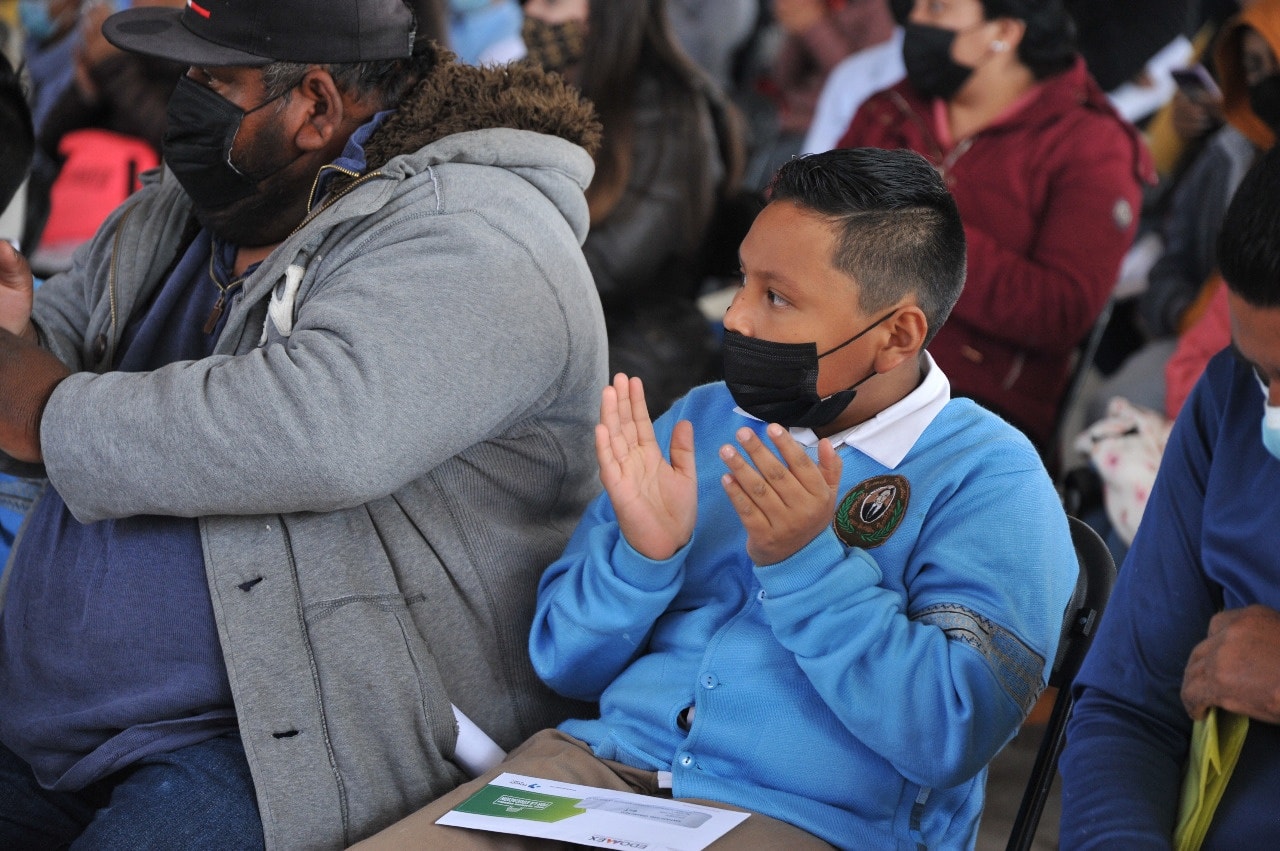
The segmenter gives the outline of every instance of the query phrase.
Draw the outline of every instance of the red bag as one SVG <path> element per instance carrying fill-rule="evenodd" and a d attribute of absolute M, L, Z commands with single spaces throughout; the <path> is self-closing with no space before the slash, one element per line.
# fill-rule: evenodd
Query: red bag
<path fill-rule="evenodd" d="M 50 191 L 50 215 L 40 242 L 40 253 L 50 256 L 69 256 L 76 246 L 91 238 L 108 214 L 140 187 L 139 174 L 159 164 L 159 156 L 149 143 L 139 138 L 97 129 L 84 129 L 68 133 L 59 143 L 59 151 L 66 160 Z"/>

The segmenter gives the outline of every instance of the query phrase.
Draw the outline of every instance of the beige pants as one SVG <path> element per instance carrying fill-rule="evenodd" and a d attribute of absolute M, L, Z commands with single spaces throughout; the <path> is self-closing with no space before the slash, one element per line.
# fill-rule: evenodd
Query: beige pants
<path fill-rule="evenodd" d="M 547 851 L 554 849 L 578 851 L 581 845 L 434 824 L 436 819 L 471 796 L 499 774 L 509 772 L 573 783 L 670 798 L 670 790 L 658 790 L 656 773 L 633 768 L 617 762 L 598 759 L 585 744 L 556 730 L 543 730 L 513 751 L 502 764 L 372 837 L 352 847 L 361 851 L 402 851 L 410 849 L 461 851 Z M 831 851 L 832 846 L 797 827 L 755 812 L 709 847 L 709 851 L 728 851 L 732 849 L 771 851 Z M 717 802 L 689 798 L 689 802 L 741 812 L 746 810 Z"/>

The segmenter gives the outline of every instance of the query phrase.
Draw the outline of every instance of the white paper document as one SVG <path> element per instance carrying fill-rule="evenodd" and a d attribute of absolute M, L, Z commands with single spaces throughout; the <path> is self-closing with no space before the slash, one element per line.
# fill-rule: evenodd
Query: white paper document
<path fill-rule="evenodd" d="M 475 778 L 499 763 L 505 758 L 506 754 L 490 737 L 456 706 L 451 704 L 452 710 L 459 727 L 454 758 L 470 777 Z"/>
<path fill-rule="evenodd" d="M 748 814 L 677 801 L 508 773 L 504 773 L 438 820 L 438 824 L 558 840 L 596 847 L 640 849 L 647 851 L 700 851 L 747 818 Z"/>

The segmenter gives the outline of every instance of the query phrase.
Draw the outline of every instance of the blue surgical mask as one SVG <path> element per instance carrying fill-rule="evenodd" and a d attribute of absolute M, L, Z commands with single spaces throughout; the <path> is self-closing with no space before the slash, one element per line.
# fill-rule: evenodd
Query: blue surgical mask
<path fill-rule="evenodd" d="M 1272 456 L 1280 460 L 1280 406 L 1273 406 L 1269 404 L 1270 393 L 1268 384 L 1263 378 L 1259 370 L 1255 366 L 1254 376 L 1258 383 L 1264 399 L 1264 414 L 1261 424 L 1261 432 L 1263 445 Z"/>
<path fill-rule="evenodd" d="M 452 11 L 458 14 L 468 14 L 482 9 L 491 4 L 492 0 L 449 0 L 449 6 Z"/>
<path fill-rule="evenodd" d="M 1280 406 L 1273 406 L 1267 403 L 1262 421 L 1262 441 L 1265 447 L 1272 456 L 1280 460 Z"/>
<path fill-rule="evenodd" d="M 46 42 L 54 35 L 57 29 L 57 22 L 50 16 L 46 0 L 19 0 L 19 11 L 22 28 L 29 38 L 38 43 Z"/>

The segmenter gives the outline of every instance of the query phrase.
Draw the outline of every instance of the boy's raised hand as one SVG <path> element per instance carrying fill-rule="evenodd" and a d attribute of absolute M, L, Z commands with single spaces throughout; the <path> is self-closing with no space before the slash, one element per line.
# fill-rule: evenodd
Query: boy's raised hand
<path fill-rule="evenodd" d="M 602 394 L 600 422 L 596 427 L 596 448 L 602 483 L 611 500 L 623 535 L 633 548 L 650 559 L 663 560 L 670 557 L 690 540 L 696 519 L 697 489 L 692 423 L 686 421 L 678 422 L 672 434 L 669 464 L 658 445 L 647 409 L 641 379 L 619 373 Z"/>
<path fill-rule="evenodd" d="M 769 424 L 767 431 L 782 459 L 777 456 L 748 428 L 739 428 L 736 437 L 752 463 L 748 463 L 737 449 L 726 443 L 719 452 L 730 471 L 722 477 L 722 483 L 747 532 L 747 552 L 755 565 L 770 565 L 796 554 L 833 521 L 843 463 L 829 441 L 824 438 L 818 443 L 818 464 L 814 463 L 789 433 L 778 424 Z"/>

